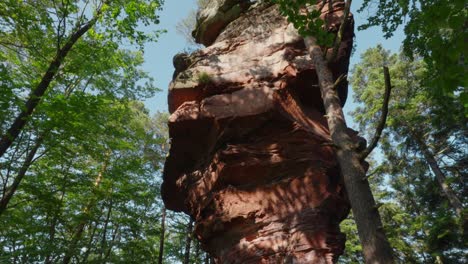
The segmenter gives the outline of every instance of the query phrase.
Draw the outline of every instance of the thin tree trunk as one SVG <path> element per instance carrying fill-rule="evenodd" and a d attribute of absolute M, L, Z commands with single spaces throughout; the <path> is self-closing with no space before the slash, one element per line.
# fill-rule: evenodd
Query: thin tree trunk
<path fill-rule="evenodd" d="M 197 240 L 194 241 L 195 245 L 195 263 L 197 264 L 201 263 L 200 258 L 200 242 Z"/>
<path fill-rule="evenodd" d="M 107 230 L 111 215 L 112 214 L 113 202 L 112 198 L 111 197 L 108 210 L 104 224 L 102 237 L 101 242 L 100 259 L 103 260 L 103 256 L 106 248 L 107 236 Z"/>
<path fill-rule="evenodd" d="M 31 165 L 34 158 L 39 148 L 42 144 L 43 140 L 43 137 L 38 137 L 33 147 L 29 153 L 28 154 L 19 171 L 17 176 L 14 179 L 12 184 L 6 191 L 4 195 L 0 201 L 0 216 L 4 213 L 7 208 L 8 204 L 16 191 L 17 191 L 18 188 L 20 183 L 26 174 L 27 171 Z"/>
<path fill-rule="evenodd" d="M 343 176 L 346 190 L 351 204 L 363 250 L 364 257 L 367 263 L 376 263 L 381 264 L 394 263 L 392 250 L 384 232 L 381 219 L 378 210 L 368 182 L 365 177 L 365 171 L 359 158 L 359 154 L 356 150 L 356 145 L 347 133 L 347 128 L 340 100 L 336 91 L 332 74 L 324 58 L 321 48 L 316 44 L 316 40 L 311 37 L 305 37 L 305 43 L 317 73 L 328 124 L 332 141 L 337 148 L 336 153 L 341 172 Z"/>
<path fill-rule="evenodd" d="M 109 244 L 106 254 L 103 259 L 104 264 L 109 257 L 112 251 L 112 248 L 114 244 L 116 239 L 117 239 L 117 235 L 119 234 L 119 225 L 116 225 L 116 226 L 113 233 L 112 238 Z"/>
<path fill-rule="evenodd" d="M 96 197 L 91 197 L 90 200 L 83 210 L 83 214 L 85 217 L 80 221 L 75 229 L 75 231 L 72 236 L 72 240 L 64 257 L 62 263 L 66 264 L 70 263 L 71 259 L 75 253 L 75 251 L 77 244 L 81 238 L 83 234 L 88 221 L 87 217 L 88 218 L 96 202 Z M 98 175 L 95 180 L 94 185 L 93 194 L 98 189 L 103 179 L 104 174 L 107 169 L 108 161 L 109 163 L 108 157 L 109 159 L 110 151 L 106 155 L 106 159 Z"/>
<path fill-rule="evenodd" d="M 55 238 L 57 219 L 58 221 L 58 212 L 55 217 L 52 219 L 51 224 L 49 230 L 49 245 L 53 245 L 53 243 Z M 49 252 L 46 257 L 44 263 L 47 264 L 51 264 L 52 262 L 52 252 Z"/>
<path fill-rule="evenodd" d="M 83 219 L 78 225 L 74 232 L 72 236 L 72 240 L 68 249 L 63 259 L 62 264 L 66 264 L 70 263 L 71 260 L 74 255 L 76 246 L 78 242 L 81 238 L 84 232 L 87 223 L 87 219 Z M 88 215 L 91 208 L 90 207 L 92 206 L 87 206 L 84 210 L 84 215 Z"/>
<path fill-rule="evenodd" d="M 14 161 L 16 161 L 22 154 L 23 153 L 19 153 L 22 141 L 23 141 L 24 133 L 20 135 L 18 140 L 19 142 L 15 148 L 12 152 L 9 161 L 5 164 L 8 164 L 5 169 L 6 171 L 4 179 L 2 176 L 2 193 L 1 198 L 3 199 L 7 190 L 8 184 L 11 174 L 13 170 Z M 31 136 L 30 134 L 27 142 L 29 143 L 29 140 L 31 140 Z"/>
<path fill-rule="evenodd" d="M 192 234 L 193 222 L 194 221 L 190 220 L 187 226 L 186 235 L 185 253 L 184 256 L 184 264 L 190 264 L 190 251 L 192 238 Z"/>
<path fill-rule="evenodd" d="M 92 230 L 89 238 L 88 243 L 86 247 L 87 249 L 84 256 L 83 257 L 83 263 L 87 263 L 88 262 L 88 258 L 91 252 L 91 249 L 92 243 L 94 239 L 95 234 L 97 230 L 98 223 L 96 220 L 96 224 L 92 227 L 90 229 Z"/>
<path fill-rule="evenodd" d="M 447 198 L 450 204 L 455 210 L 456 214 L 461 218 L 463 210 L 463 205 L 450 186 L 446 183 L 446 179 L 445 175 L 440 168 L 434 156 L 425 143 L 422 139 L 413 133 L 412 135 L 423 155 L 425 159 L 435 176 L 442 191 Z"/>
<path fill-rule="evenodd" d="M 163 262 L 164 249 L 165 237 L 165 223 L 166 213 L 166 209 L 164 206 L 162 210 L 161 227 L 161 234 L 159 247 L 158 264 L 162 264 Z"/>
<path fill-rule="evenodd" d="M 62 194 L 60 198 L 60 205 L 55 214 L 54 213 L 54 218 L 52 219 L 51 224 L 49 230 L 49 244 L 52 245 L 54 244 L 55 237 L 56 231 L 56 226 L 59 218 L 62 212 L 62 203 L 64 198 L 65 192 L 65 187 L 63 186 Z M 51 264 L 52 262 L 52 252 L 49 252 L 45 259 L 44 263 L 47 264 Z"/>

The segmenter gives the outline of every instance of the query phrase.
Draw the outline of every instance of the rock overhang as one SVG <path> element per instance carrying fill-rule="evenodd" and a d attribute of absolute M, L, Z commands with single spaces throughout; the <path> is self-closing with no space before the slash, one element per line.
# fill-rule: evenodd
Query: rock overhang
<path fill-rule="evenodd" d="M 215 135 L 211 128 L 220 122 L 205 110 L 217 108 L 212 104 L 226 105 L 218 95 L 222 95 L 234 105 L 241 109 L 245 106 L 243 96 L 236 96 L 236 92 L 241 90 L 262 91 L 257 93 L 257 100 L 263 92 L 270 93 L 269 100 L 260 100 L 264 105 L 250 104 L 250 107 L 257 106 L 263 110 L 249 115 L 267 115 L 278 111 L 271 95 L 277 90 L 286 88 L 292 90 L 300 102 L 309 107 L 317 109 L 323 113 L 323 107 L 314 66 L 304 46 L 303 39 L 294 28 L 279 12 L 277 6 L 270 4 L 263 4 L 251 9 L 247 8 L 235 19 L 226 24 L 225 28 L 216 33 L 216 43 L 190 54 L 177 55 L 174 59 L 176 70 L 174 77 L 169 87 L 168 101 L 170 114 L 174 114 L 169 122 L 170 131 L 185 131 L 170 135 L 182 140 L 172 143 L 183 147 L 172 147 L 164 170 L 164 182 L 162 188 L 163 197 L 168 197 L 167 193 L 173 194 L 178 188 L 176 183 L 183 173 L 174 167 L 185 166 L 191 168 L 197 164 L 195 156 L 202 156 L 196 151 L 209 149 L 206 137 Z M 335 78 L 347 72 L 352 44 L 352 29 L 354 25 L 350 23 L 337 57 L 331 68 Z M 182 198 L 169 202 L 169 209 L 186 211 Z M 342 82 L 337 89 L 343 106 L 347 96 L 347 82 Z M 214 1 L 218 8 L 236 5 L 246 1 Z M 192 119 L 182 118 L 184 112 L 191 112 Z M 190 144 L 193 151 L 183 150 L 178 153 L 174 150 L 187 148 Z M 195 138 L 198 144 L 188 143 Z M 185 142 L 182 135 L 190 139 Z M 190 106 L 180 107 L 187 102 Z M 180 108 L 180 113 L 174 112 Z"/>
<path fill-rule="evenodd" d="M 219 32 L 211 45 L 190 55 L 180 55 L 174 59 L 176 70 L 169 92 L 169 108 L 171 113 L 169 128 L 172 144 L 165 166 L 163 176 L 162 196 L 167 209 L 189 213 L 196 221 L 196 234 L 206 249 L 224 259 L 243 250 L 241 245 L 265 245 L 252 234 L 259 231 L 267 237 L 274 233 L 310 239 L 298 244 L 292 251 L 310 250 L 312 244 L 333 241 L 327 250 L 336 255 L 341 254 L 344 240 L 335 224 L 343 219 L 350 210 L 340 177 L 324 114 L 316 73 L 301 38 L 273 4 L 265 4 L 245 9 L 238 18 L 230 22 Z M 352 22 L 348 28 L 336 60 L 331 66 L 335 79 L 347 73 L 353 38 Z M 343 82 L 337 88 L 343 105 L 347 94 L 347 83 Z M 302 230 L 300 235 L 270 227 L 273 223 L 296 230 Z M 335 9 L 329 19 L 338 21 L 341 3 L 335 2 Z M 321 228 L 311 230 L 307 223 L 314 223 Z M 253 255 L 244 259 L 257 259 Z M 283 215 L 280 220 L 276 215 Z"/>

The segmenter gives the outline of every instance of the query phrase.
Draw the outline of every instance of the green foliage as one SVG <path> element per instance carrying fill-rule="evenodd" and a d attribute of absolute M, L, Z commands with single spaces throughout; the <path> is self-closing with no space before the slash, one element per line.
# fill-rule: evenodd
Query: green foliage
<path fill-rule="evenodd" d="M 465 108 L 465 114 L 468 114 L 468 96 L 467 87 L 468 83 L 466 47 L 467 32 L 466 25 L 468 12 L 465 0 L 432 0 L 428 1 L 410 0 L 402 1 L 380 1 L 369 13 L 368 23 L 360 26 L 359 29 L 365 29 L 372 26 L 381 26 L 386 38 L 390 37 L 400 25 L 405 24 L 405 38 L 403 48 L 405 55 L 411 58 L 422 57 L 426 63 L 427 71 L 423 80 L 431 87 L 431 96 L 441 101 L 448 96 L 460 96 L 461 102 Z M 374 0 L 365 0 L 359 12 L 369 9 L 374 5 Z"/>
<path fill-rule="evenodd" d="M 151 32 L 141 26 L 157 25 L 161 1 L 138 0 L 124 1 L 0 1 L 0 135 L 4 135 L 20 111 L 24 110 L 28 95 L 37 87 L 51 63 L 76 32 L 85 25 L 95 21 L 92 27 L 73 44 L 51 81 L 33 114 L 27 117 L 28 122 L 6 153 L 0 159 L 1 199 L 12 187 L 17 178 L 20 182 L 5 211 L 0 211 L 0 263 L 64 263 L 64 256 L 70 254 L 72 263 L 154 263 L 159 254 L 157 246 L 161 237 L 160 215 L 163 205 L 160 196 L 161 167 L 168 150 L 167 114 L 159 113 L 152 118 L 139 100 L 153 96 L 157 90 L 151 77 L 141 69 L 145 42 L 155 41 L 161 31 Z M 169 247 L 176 242 L 170 237 L 166 242 Z M 168 218 L 179 219 L 178 214 Z M 168 232 L 174 232 L 171 223 Z M 26 162 L 31 154 L 32 162 Z"/>
<path fill-rule="evenodd" d="M 198 74 L 197 79 L 198 77 L 198 82 L 201 84 L 208 84 L 212 83 L 213 79 L 212 81 L 212 76 L 209 74 L 205 72 L 202 72 Z"/>
<path fill-rule="evenodd" d="M 421 151 L 422 144 L 429 148 L 445 177 L 445 182 L 460 200 L 466 205 L 466 189 L 462 180 L 467 174 L 465 163 L 468 144 L 466 139 L 467 127 L 460 95 L 444 97 L 445 103 L 441 105 L 439 100 L 431 96 L 431 89 L 424 80 L 428 69 L 426 63 L 421 59 L 410 60 L 402 54 L 392 54 L 379 46 L 364 52 L 361 57 L 361 62 L 352 69 L 351 83 L 355 94 L 355 99 L 359 104 L 352 114 L 362 131 L 369 135 L 373 134 L 380 112 L 384 86 L 383 74 L 381 69 L 384 64 L 389 67 L 393 86 L 386 129 L 381 140 L 383 158 L 377 166 L 374 187 L 378 199 L 385 203 L 379 210 L 386 228 L 386 232 L 398 258 L 403 263 L 434 263 L 437 259 L 447 263 L 459 263 L 465 260 L 462 253 L 468 249 L 463 242 L 463 217 L 458 217 L 429 166 L 426 158 Z M 377 186 L 387 186 L 378 189 Z"/>
<path fill-rule="evenodd" d="M 0 218 L 3 228 L 0 233 L 2 248 L 7 248 L 0 257 L 3 261 L 13 260 L 15 256 L 25 257 L 27 263 L 42 261 L 47 258 L 56 259 L 67 249 L 77 226 L 81 223 L 85 223 L 85 234 L 78 242 L 79 251 L 75 252 L 76 258 L 89 263 L 97 262 L 102 263 L 103 258 L 113 259 L 120 263 L 127 263 L 139 258 L 142 263 L 158 255 L 154 248 L 158 239 L 157 231 L 160 203 L 156 202 L 159 192 L 159 183 L 155 178 L 155 171 L 143 153 L 146 145 L 158 137 L 146 135 L 150 132 L 146 130 L 151 121 L 141 104 L 130 102 L 119 102 L 102 99 L 90 100 L 81 100 L 81 106 L 90 112 L 84 112 L 86 118 L 79 115 L 70 115 L 67 125 L 60 127 L 60 132 L 49 132 L 55 135 L 47 140 L 42 149 L 44 153 L 33 165 L 23 183 L 21 189 L 13 199 L 11 208 Z M 102 181 L 97 186 L 96 179 L 105 164 Z M 89 213 L 84 213 L 84 208 L 88 208 Z M 89 201 L 96 201 L 91 206 Z M 9 246 L 17 244 L 18 248 Z M 24 247 L 29 244 L 34 247 Z"/>
<path fill-rule="evenodd" d="M 348 218 L 342 221 L 340 225 L 340 229 L 346 236 L 345 251 L 343 255 L 339 259 L 339 263 L 359 264 L 365 262 L 362 253 L 362 247 L 359 240 L 357 228 L 353 218 L 352 212 L 348 217 Z"/>
<path fill-rule="evenodd" d="M 288 21 L 291 22 L 298 31 L 301 36 L 312 36 L 316 38 L 318 44 L 322 46 L 331 47 L 333 44 L 335 38 L 334 34 L 327 31 L 326 22 L 321 17 L 321 11 L 319 5 L 315 5 L 317 1 L 305 0 L 290 1 L 286 0 L 274 0 L 273 2 L 279 5 L 280 10 L 283 16 L 287 17 Z"/>

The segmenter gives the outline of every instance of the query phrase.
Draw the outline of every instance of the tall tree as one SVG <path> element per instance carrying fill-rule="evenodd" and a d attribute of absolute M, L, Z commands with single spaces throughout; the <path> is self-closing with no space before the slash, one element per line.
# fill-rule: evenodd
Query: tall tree
<path fill-rule="evenodd" d="M 320 5 L 314 5 L 322 1 L 288 1 L 278 0 L 281 10 L 295 26 L 300 34 L 304 37 L 304 41 L 316 70 L 320 89 L 332 141 L 336 147 L 336 152 L 341 171 L 356 223 L 366 263 L 394 263 L 392 250 L 384 232 L 383 225 L 361 161 L 370 153 L 375 145 L 372 145 L 362 153 L 358 150 L 357 145 L 348 134 L 348 130 L 338 94 L 335 88 L 337 80 L 333 78 L 329 65 L 336 57 L 332 55 L 326 59 L 322 50 L 322 46 L 334 47 L 332 54 L 336 54 L 341 42 L 341 37 L 349 21 L 350 0 L 346 1 L 343 20 L 336 36 L 323 30 L 325 22 L 320 18 L 321 12 Z M 381 89 L 391 89 L 390 77 L 386 74 L 387 83 Z M 377 139 L 381 132 L 377 130 L 375 134 Z M 327 2 L 332 5 L 332 0 Z M 383 130 L 383 124 L 379 127 Z M 305 12 L 303 10 L 314 10 Z"/>
<path fill-rule="evenodd" d="M 158 264 L 163 264 L 164 249 L 165 237 L 165 231 L 166 233 L 165 227 L 166 213 L 166 209 L 164 206 L 162 210 L 161 225 L 161 232 L 159 244 L 159 245 Z"/>
<path fill-rule="evenodd" d="M 459 251 L 464 249 L 462 232 L 466 221 L 464 206 L 467 192 L 463 179 L 467 176 L 466 163 L 467 136 L 468 129 L 460 96 L 446 97 L 443 105 L 431 96 L 431 88 L 426 86 L 425 78 L 428 68 L 423 60 L 410 60 L 403 54 L 391 54 L 380 46 L 365 51 L 361 57 L 361 62 L 354 67 L 351 78 L 356 101 L 360 103 L 353 114 L 362 131 L 374 131 L 375 121 L 380 111 L 377 105 L 382 93 L 380 88 L 384 81 L 379 66 L 383 64 L 388 66 L 393 77 L 393 98 L 389 107 L 390 115 L 388 121 L 388 128 L 383 137 L 382 151 L 385 157 L 379 166 L 379 175 L 388 177 L 392 192 L 386 191 L 387 200 L 392 201 L 381 207 L 388 222 L 402 222 L 398 217 L 405 217 L 404 225 L 389 224 L 404 232 L 398 234 L 403 240 L 392 239 L 403 262 L 414 262 L 433 263 L 440 260 L 444 263 L 456 263 L 461 260 Z"/>
<path fill-rule="evenodd" d="M 4 250 L 0 254 L 0 262 L 13 263 L 15 258 L 20 258 L 25 263 L 47 261 L 51 263 L 63 262 L 64 252 L 68 252 L 67 259 L 88 263 L 97 262 L 111 262 L 126 263 L 137 261 L 143 263 L 149 259 L 157 260 L 158 251 L 155 246 L 159 238 L 159 222 L 161 203 L 157 198 L 159 194 L 159 184 L 157 180 L 161 168 L 154 167 L 156 155 L 152 156 L 151 160 L 144 154 L 150 146 L 156 152 L 160 141 L 163 145 L 167 140 L 151 131 L 152 121 L 140 103 L 108 100 L 104 101 L 90 100 L 84 107 L 91 112 L 83 115 L 71 115 L 69 121 L 81 134 L 70 137 L 67 130 L 52 141 L 59 140 L 59 145 L 49 149 L 31 168 L 29 174 L 35 177 L 25 177 L 22 187 L 12 199 L 11 206 L 0 219 L 3 228 L 0 232 L 0 245 Z M 106 163 L 106 150 L 111 150 L 109 158 Z M 165 157 L 162 152 L 158 157 Z M 107 163 L 105 173 L 103 167 Z M 104 173 L 98 177 L 100 171 Z"/>
<path fill-rule="evenodd" d="M 375 98 L 381 96 L 381 92 L 377 87 L 383 80 L 376 77 L 379 73 L 377 65 L 383 63 L 393 66 L 392 73 L 396 80 L 395 85 L 399 90 L 394 94 L 394 101 L 391 105 L 392 115 L 389 120 L 390 131 L 396 141 L 406 140 L 401 143 L 406 144 L 407 150 L 411 149 L 418 152 L 431 170 L 438 182 L 441 193 L 445 196 L 457 215 L 461 217 L 463 206 L 458 196 L 447 182 L 447 175 L 442 170 L 440 164 L 444 159 L 444 155 L 436 159 L 435 153 L 449 154 L 450 150 L 455 150 L 467 145 L 464 136 L 467 132 L 467 124 L 456 124 L 464 119 L 460 98 L 447 97 L 446 100 L 452 101 L 452 107 L 441 110 L 436 101 L 431 99 L 428 88 L 423 85 L 424 75 L 427 70 L 426 65 L 421 60 L 412 62 L 404 56 L 391 55 L 380 46 L 370 49 L 363 54 L 362 58 L 363 62 L 353 70 L 353 87 L 358 101 L 365 103 L 366 108 L 359 108 L 354 113 L 360 123 L 362 128 L 368 130 L 376 114 L 379 110 L 374 107 L 367 107 L 376 102 Z M 448 118 L 441 122 L 436 123 L 435 115 L 456 116 L 456 118 Z M 446 162 L 459 162 L 456 160 L 448 160 L 445 156 Z M 443 116 L 437 119 L 442 120 Z"/>
<path fill-rule="evenodd" d="M 131 43 L 143 48 L 144 43 L 155 39 L 157 33 L 145 33 L 137 28 L 140 22 L 148 25 L 158 23 L 158 16 L 156 12 L 160 7 L 160 1 L 93 1 L 80 1 L 3 1 L 0 5 L 0 57 L 4 62 L 0 68 L 1 75 L 6 77 L 1 83 L 1 94 L 0 101 L 2 117 L 0 119 L 0 168 L 3 181 L 1 208 L 3 212 L 23 179 L 29 167 L 45 149 L 41 145 L 60 130 L 60 125 L 53 127 L 47 127 L 54 115 L 53 111 L 63 110 L 63 106 L 73 93 L 82 93 L 86 91 L 118 98 L 124 97 L 135 99 L 152 95 L 156 89 L 148 75 L 139 68 L 143 62 L 141 51 L 129 51 L 119 47 L 124 43 Z M 55 103 L 57 107 L 51 110 L 49 105 Z M 137 83 L 146 81 L 144 85 Z"/>
<path fill-rule="evenodd" d="M 185 247 L 184 258 L 184 264 L 189 264 L 190 262 L 190 256 L 192 241 L 192 234 L 193 224 L 193 220 L 190 220 L 187 226 L 186 233 Z"/>
<path fill-rule="evenodd" d="M 361 25 L 359 29 L 365 29 L 372 26 L 381 26 L 385 37 L 390 37 L 400 25 L 404 25 L 405 37 L 403 44 L 404 54 L 410 58 L 423 58 L 427 68 L 424 77 L 424 81 L 428 86 L 430 95 L 442 102 L 446 96 L 458 96 L 465 108 L 465 114 L 468 114 L 468 92 L 466 88 L 468 83 L 466 44 L 468 33 L 466 29 L 468 14 L 466 7 L 466 1 L 462 0 L 415 0 L 393 1 L 382 1 L 364 0 L 359 12 L 365 11 L 369 14 L 368 23 Z"/>

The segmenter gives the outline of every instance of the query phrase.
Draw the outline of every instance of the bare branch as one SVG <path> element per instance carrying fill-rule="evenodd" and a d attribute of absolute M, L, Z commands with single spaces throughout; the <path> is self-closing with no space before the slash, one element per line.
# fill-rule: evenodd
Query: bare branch
<path fill-rule="evenodd" d="M 385 126 L 388 112 L 388 106 L 390 97 L 391 89 L 391 83 L 389 71 L 388 67 L 384 66 L 383 69 L 384 73 L 385 85 L 385 91 L 383 105 L 379 123 L 376 129 L 375 135 L 374 136 L 371 141 L 371 142 L 365 150 L 360 153 L 360 159 L 363 160 L 370 154 L 377 145 L 378 142 L 381 136 L 383 130 Z"/>
<path fill-rule="evenodd" d="M 345 74 L 341 75 L 336 79 L 336 80 L 333 86 L 334 89 L 336 89 L 341 83 L 347 79 L 347 75 Z"/>

